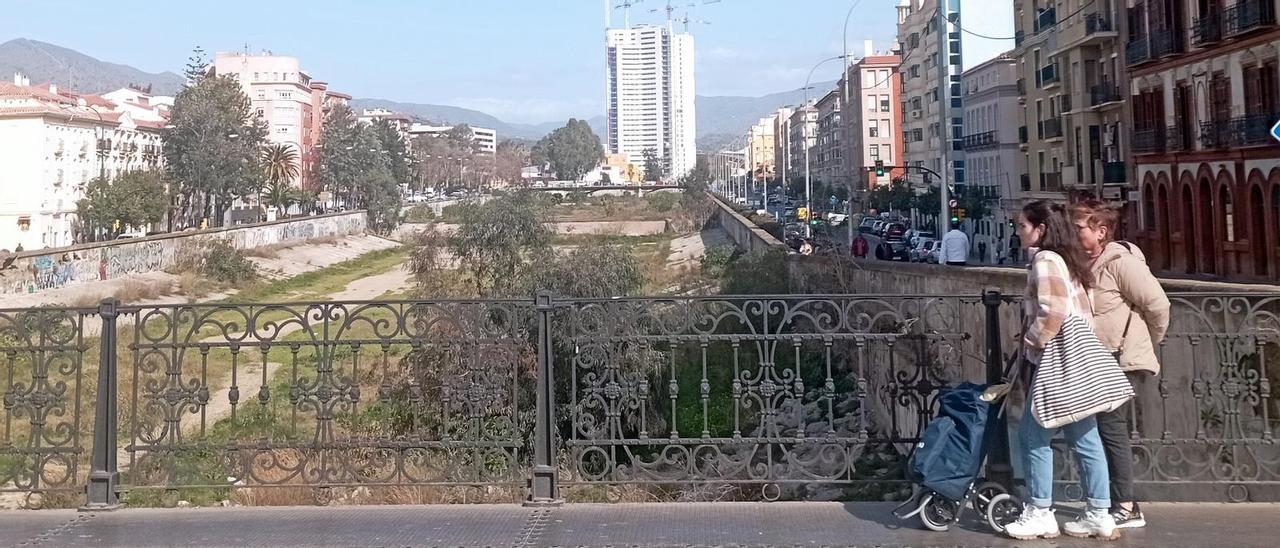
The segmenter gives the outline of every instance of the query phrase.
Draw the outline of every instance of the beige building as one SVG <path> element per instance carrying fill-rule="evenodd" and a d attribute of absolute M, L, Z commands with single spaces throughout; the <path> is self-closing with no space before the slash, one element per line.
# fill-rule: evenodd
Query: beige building
<path fill-rule="evenodd" d="M 1124 77 L 1123 51 L 1118 32 L 1118 3 L 1073 0 L 1056 5 L 1031 2 L 1020 4 L 1015 19 L 1021 89 L 1025 90 L 1023 118 L 1025 122 L 1027 177 L 1018 183 L 1028 199 L 1064 199 L 1070 196 L 1100 196 L 1118 201 L 1127 182 L 1125 162 L 1127 137 L 1123 133 L 1124 105 L 1121 83 Z"/>
<path fill-rule="evenodd" d="M 294 184 L 306 188 L 312 187 L 309 178 L 314 171 L 308 163 L 312 160 L 311 152 L 320 137 L 321 127 L 315 125 L 313 88 L 310 75 L 301 70 L 299 61 L 296 57 L 236 52 L 218 52 L 215 57 L 213 73 L 219 75 L 230 75 L 240 82 L 244 93 L 251 100 L 254 111 L 268 126 L 267 140 L 272 143 L 288 145 L 298 151 L 300 160 L 304 163 Z"/>
<path fill-rule="evenodd" d="M 772 121 L 775 138 L 774 154 L 775 178 L 780 181 L 786 178 L 791 171 L 790 164 L 790 119 L 795 109 L 789 107 L 782 107 L 773 114 Z"/>
<path fill-rule="evenodd" d="M 805 163 L 812 160 L 812 148 L 816 143 L 818 111 L 811 101 L 810 103 L 795 109 L 790 116 L 788 126 L 788 158 L 789 170 L 787 174 L 787 179 L 804 179 L 807 164 L 812 178 L 812 164 Z"/>
<path fill-rule="evenodd" d="M 1018 73 L 1018 60 L 1010 51 L 964 72 L 962 84 L 965 123 L 964 142 L 967 184 L 958 187 L 963 194 L 965 205 L 979 200 L 991 213 L 981 218 L 967 217 L 964 229 L 970 236 L 975 260 L 979 259 L 979 243 L 987 249 L 986 262 L 996 262 L 999 252 L 1007 250 L 1011 222 L 1025 203 L 1022 185 L 1026 171 L 1025 157 L 1018 140 L 1022 108 L 1017 85 Z"/>
<path fill-rule="evenodd" d="M 902 83 L 904 163 L 914 166 L 923 166 L 941 174 L 950 183 L 963 183 L 965 179 L 965 163 L 962 145 L 963 116 L 960 87 L 962 72 L 960 41 L 960 1 L 946 2 L 940 14 L 940 0 L 900 0 L 898 7 L 898 41 L 902 49 L 901 71 Z M 909 173 L 912 181 L 920 181 L 915 173 Z"/>
<path fill-rule="evenodd" d="M 775 176 L 775 144 L 774 121 L 772 117 L 767 117 L 762 119 L 748 130 L 747 141 L 747 168 L 757 181 L 769 181 Z"/>

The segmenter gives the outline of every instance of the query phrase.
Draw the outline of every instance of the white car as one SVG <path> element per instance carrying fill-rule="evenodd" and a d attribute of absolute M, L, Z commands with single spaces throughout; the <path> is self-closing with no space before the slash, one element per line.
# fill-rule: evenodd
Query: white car
<path fill-rule="evenodd" d="M 844 214 L 834 213 L 827 213 L 827 219 L 828 223 L 832 226 L 840 226 L 848 220 L 848 215 Z"/>
<path fill-rule="evenodd" d="M 935 248 L 938 247 L 938 242 L 932 238 L 924 237 L 919 237 L 916 244 L 912 247 L 909 253 L 909 260 L 912 262 L 927 262 L 928 257 L 932 254 Z"/>

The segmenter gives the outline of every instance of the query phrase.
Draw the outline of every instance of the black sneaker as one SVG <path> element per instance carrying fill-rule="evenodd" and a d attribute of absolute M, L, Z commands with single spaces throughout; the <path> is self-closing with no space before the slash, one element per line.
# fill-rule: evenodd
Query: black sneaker
<path fill-rule="evenodd" d="M 1135 502 L 1132 510 L 1128 510 L 1118 505 L 1111 513 L 1114 519 L 1117 528 L 1141 528 L 1146 526 L 1145 518 L 1138 504 Z"/>

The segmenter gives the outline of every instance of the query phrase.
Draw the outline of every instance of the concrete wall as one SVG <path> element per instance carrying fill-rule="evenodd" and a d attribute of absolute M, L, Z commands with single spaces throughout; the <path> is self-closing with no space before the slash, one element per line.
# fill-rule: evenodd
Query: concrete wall
<path fill-rule="evenodd" d="M 736 246 L 746 252 L 768 249 L 774 247 L 781 249 L 785 248 L 783 243 L 742 215 L 713 194 L 707 193 L 718 207 L 714 217 Z"/>
<path fill-rule="evenodd" d="M 162 270 L 172 267 L 179 256 L 203 242 L 213 240 L 225 240 L 238 250 L 298 242 L 317 237 L 363 234 L 366 230 L 366 217 L 364 211 L 356 211 L 238 226 L 153 236 L 144 238 L 87 244 L 25 252 L 0 258 L 0 295 L 32 293 L 37 291 L 124 277 L 133 274 Z"/>

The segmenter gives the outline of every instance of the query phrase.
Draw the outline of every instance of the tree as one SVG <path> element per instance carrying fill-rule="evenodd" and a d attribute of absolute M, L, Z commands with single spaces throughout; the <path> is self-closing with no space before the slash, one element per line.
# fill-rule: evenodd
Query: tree
<path fill-rule="evenodd" d="M 260 152 L 266 140 L 267 130 L 265 123 L 253 114 L 250 99 L 242 93 L 240 83 L 228 76 L 200 77 L 176 96 L 169 123 L 163 134 L 165 162 L 171 177 L 181 224 L 188 226 L 197 226 L 202 218 L 207 218 L 213 226 L 220 226 L 234 199 L 252 195 L 260 188 L 263 175 Z"/>
<path fill-rule="evenodd" d="M 409 186 L 413 179 L 409 155 L 408 147 L 400 131 L 390 120 L 378 119 L 372 124 L 372 129 L 379 142 L 380 148 L 384 151 L 390 173 L 397 185 Z"/>
<path fill-rule="evenodd" d="M 529 148 L 524 142 L 508 140 L 499 143 L 496 150 L 494 161 L 494 174 L 500 180 L 509 184 L 514 184 L 520 182 L 523 168 L 530 164 L 531 153 Z"/>
<path fill-rule="evenodd" d="M 127 227 L 140 228 L 160 221 L 166 213 L 167 205 L 165 188 L 166 184 L 162 173 L 157 171 L 130 171 L 111 181 L 100 177 L 92 180 L 85 186 L 83 198 L 77 202 L 77 214 L 83 230 L 93 237 L 101 235 L 111 238 L 121 234 Z"/>
<path fill-rule="evenodd" d="M 574 249 L 566 253 L 556 253 L 550 261 L 544 261 L 531 265 L 527 274 L 521 277 L 523 281 L 523 295 L 532 295 L 541 290 L 551 291 L 558 296 L 573 298 L 602 298 L 623 297 L 638 294 L 642 288 L 644 280 L 643 270 L 638 260 L 627 247 L 595 242 Z"/>
<path fill-rule="evenodd" d="M 533 158 L 535 162 L 545 160 L 556 173 L 558 178 L 565 180 L 580 180 L 582 176 L 600 164 L 604 157 L 604 149 L 599 139 L 584 120 L 570 119 L 565 126 L 557 129 L 537 143 L 533 150 Z"/>
<path fill-rule="evenodd" d="M 370 227 L 375 233 L 386 234 L 397 224 L 401 205 L 399 185 L 393 172 L 392 152 L 385 148 L 374 126 L 358 122 L 348 106 L 340 105 L 334 107 L 326 118 L 322 132 L 319 165 L 320 181 L 349 207 L 362 208 L 367 212 Z M 401 175 L 408 177 L 407 165 Z"/>
<path fill-rule="evenodd" d="M 201 79 L 205 77 L 207 68 L 209 63 L 207 55 L 200 46 L 196 46 L 193 51 L 183 72 L 187 86 L 195 85 Z"/>
<path fill-rule="evenodd" d="M 648 148 L 643 151 L 645 178 L 646 181 L 658 181 L 666 176 L 666 168 L 664 160 L 658 155 L 656 150 L 652 148 Z"/>
<path fill-rule="evenodd" d="M 262 154 L 262 164 L 264 171 L 264 178 L 268 185 L 259 190 L 259 204 L 263 200 L 262 192 L 267 191 L 267 204 L 280 210 L 283 215 L 291 204 L 296 201 L 297 197 L 291 186 L 292 180 L 300 174 L 297 150 L 287 144 L 271 144 L 264 148 Z"/>

